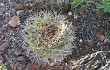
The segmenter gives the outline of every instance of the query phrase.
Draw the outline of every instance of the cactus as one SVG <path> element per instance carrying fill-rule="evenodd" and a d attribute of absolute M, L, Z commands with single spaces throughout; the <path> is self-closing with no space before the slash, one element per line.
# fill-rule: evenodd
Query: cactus
<path fill-rule="evenodd" d="M 66 19 L 64 15 L 57 15 L 55 12 L 51 14 L 52 13 L 43 13 L 45 12 L 41 13 L 44 15 L 42 17 L 40 13 L 40 16 L 34 18 L 34 22 L 33 23 L 29 25 L 29 30 L 28 28 L 29 35 L 26 36 L 28 37 L 26 37 L 29 44 L 31 48 L 34 48 L 34 52 L 38 54 L 37 55 L 41 58 L 54 58 L 58 56 L 61 56 L 65 53 L 63 52 L 67 53 L 69 51 L 70 53 L 70 49 L 69 46 L 70 48 L 69 38 L 69 34 L 68 27 L 66 23 L 68 23 L 67 19 L 66 21 L 65 19 Z"/>

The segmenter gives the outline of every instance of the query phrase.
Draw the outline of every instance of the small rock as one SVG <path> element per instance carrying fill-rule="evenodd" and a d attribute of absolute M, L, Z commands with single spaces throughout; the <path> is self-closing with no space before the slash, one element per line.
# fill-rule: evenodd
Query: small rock
<path fill-rule="evenodd" d="M 68 15 L 72 15 L 72 12 L 68 12 Z"/>
<path fill-rule="evenodd" d="M 15 50 L 17 51 L 14 52 L 16 56 L 18 56 L 22 54 L 22 52 L 20 51 Z"/>
<path fill-rule="evenodd" d="M 3 12 L 0 12 L 0 17 L 4 16 L 3 15 Z"/>
<path fill-rule="evenodd" d="M 31 13 L 29 14 L 33 13 L 33 10 L 29 10 L 28 13 Z"/>
<path fill-rule="evenodd" d="M 81 43 L 84 41 L 81 39 L 78 41 Z"/>
<path fill-rule="evenodd" d="M 17 27 L 15 26 L 20 25 L 20 18 L 17 16 L 13 16 L 9 22 L 9 25 L 12 27 Z"/>
<path fill-rule="evenodd" d="M 0 3 L 0 11 L 2 11 L 2 13 L 5 9 L 4 6 L 5 8 L 5 4 L 4 3 Z"/>
<path fill-rule="evenodd" d="M 23 10 L 24 8 L 23 4 L 15 4 L 15 10 Z"/>
<path fill-rule="evenodd" d="M 54 63 L 50 63 L 49 66 L 54 66 L 56 64 Z"/>
<path fill-rule="evenodd" d="M 17 60 L 20 61 L 24 61 L 24 56 L 21 56 L 17 57 Z"/>
<path fill-rule="evenodd" d="M 19 10 L 15 13 L 17 13 L 17 16 L 23 16 L 24 14 L 24 10 Z"/>
<path fill-rule="evenodd" d="M 104 41 L 105 38 L 104 35 L 98 35 L 98 39 L 101 41 Z"/>
<path fill-rule="evenodd" d="M 0 7 L 4 7 L 6 5 L 4 3 L 0 3 Z"/>

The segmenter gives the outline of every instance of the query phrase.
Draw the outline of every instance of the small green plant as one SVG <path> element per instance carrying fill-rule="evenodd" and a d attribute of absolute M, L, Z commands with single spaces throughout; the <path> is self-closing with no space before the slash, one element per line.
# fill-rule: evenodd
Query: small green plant
<path fill-rule="evenodd" d="M 77 6 L 86 2 L 86 0 L 72 0 L 72 2 L 70 3 L 73 7 L 74 6 L 75 9 Z"/>
<path fill-rule="evenodd" d="M 104 2 L 103 3 L 98 5 L 96 8 L 101 9 L 105 10 L 104 11 L 104 13 L 110 13 L 110 0 L 104 0 Z"/>

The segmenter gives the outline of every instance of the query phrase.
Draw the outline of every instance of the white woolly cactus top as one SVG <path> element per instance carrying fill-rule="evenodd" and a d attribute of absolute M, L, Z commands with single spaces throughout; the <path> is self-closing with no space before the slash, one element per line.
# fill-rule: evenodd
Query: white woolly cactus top
<path fill-rule="evenodd" d="M 66 18 L 62 15 L 59 15 L 55 13 L 57 12 L 51 13 L 46 13 L 42 12 L 42 14 L 41 14 L 37 17 L 38 18 L 34 17 L 34 22 L 31 24 L 30 25 L 28 30 L 29 34 L 30 35 L 26 35 L 28 36 L 26 37 L 30 47 L 35 49 L 34 50 L 34 51 L 37 55 L 37 57 L 42 58 L 57 58 L 59 56 L 64 56 L 64 52 L 66 55 L 69 51 L 70 52 L 69 34 L 68 28 L 66 24 L 68 22 L 64 19 Z"/>

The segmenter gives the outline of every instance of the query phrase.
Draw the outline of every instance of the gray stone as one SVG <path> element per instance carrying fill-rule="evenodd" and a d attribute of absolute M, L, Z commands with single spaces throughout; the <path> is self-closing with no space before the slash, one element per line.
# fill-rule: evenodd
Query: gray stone
<path fill-rule="evenodd" d="M 22 52 L 20 51 L 16 51 L 18 50 L 14 51 L 15 55 L 18 56 L 22 54 Z"/>
<path fill-rule="evenodd" d="M 17 58 L 18 61 L 23 61 L 24 60 L 24 56 L 20 56 L 18 57 Z"/>
<path fill-rule="evenodd" d="M 24 14 L 24 10 L 19 10 L 16 12 L 17 16 L 23 16 Z"/>

